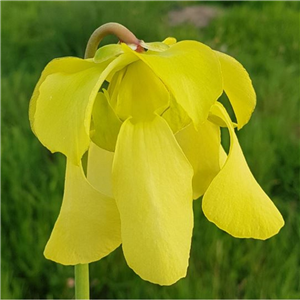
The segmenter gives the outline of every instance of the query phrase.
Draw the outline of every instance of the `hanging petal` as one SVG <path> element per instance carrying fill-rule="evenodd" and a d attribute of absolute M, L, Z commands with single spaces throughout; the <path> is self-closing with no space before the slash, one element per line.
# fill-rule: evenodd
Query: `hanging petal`
<path fill-rule="evenodd" d="M 129 52 L 136 55 L 150 67 L 153 71 L 163 82 L 171 92 L 177 101 L 188 114 L 197 126 L 207 119 L 210 107 L 214 104 L 223 91 L 221 70 L 219 61 L 215 53 L 207 46 L 198 42 L 192 41 L 183 41 L 175 44 L 165 51 L 158 52 L 154 55 L 145 53 L 140 53 L 133 51 L 123 43 L 122 46 L 125 52 Z"/>
<path fill-rule="evenodd" d="M 99 260 L 110 253 L 119 246 L 121 242 L 120 231 L 120 222 L 119 213 L 115 201 L 111 198 L 105 196 L 93 188 L 87 181 L 85 177 L 81 166 L 74 165 L 71 161 L 67 161 L 66 175 L 64 197 L 60 213 L 44 252 L 46 258 L 65 265 L 84 264 Z"/>
<path fill-rule="evenodd" d="M 94 127 L 94 132 L 92 136 L 92 141 L 100 147 L 109 151 L 114 152 L 117 138 L 121 125 L 122 124 L 111 107 L 107 98 L 109 95 L 105 90 L 105 94 L 102 93 L 98 93 L 94 105 L 92 114 Z"/>
<path fill-rule="evenodd" d="M 32 96 L 30 101 L 29 112 L 29 118 L 33 133 L 35 132 L 34 127 L 34 120 L 36 109 L 37 100 L 40 94 L 39 89 L 41 85 L 44 81 L 46 77 L 52 74 L 62 72 L 70 74 L 79 72 L 85 69 L 90 68 L 94 66 L 93 62 L 90 60 L 84 60 L 74 57 L 67 57 L 61 58 L 54 59 L 50 62 L 47 65 L 43 71 L 39 80 L 35 88 Z"/>
<path fill-rule="evenodd" d="M 208 121 L 206 121 L 198 127 L 196 132 L 193 124 L 191 124 L 176 134 L 176 138 L 180 146 L 194 169 L 193 186 L 193 196 L 195 200 L 204 194 L 213 179 L 218 173 L 220 170 L 219 158 L 220 148 L 220 127 Z"/>
<path fill-rule="evenodd" d="M 224 85 L 224 89 L 230 101 L 236 116 L 239 129 L 243 127 L 249 120 L 255 108 L 256 104 L 256 95 L 253 87 L 252 82 L 247 72 L 241 64 L 236 60 L 232 57 L 221 52 L 215 51 L 218 57 L 221 64 L 222 73 Z"/>
<path fill-rule="evenodd" d="M 88 148 L 90 141 L 90 127 L 91 115 L 94 101 L 100 87 L 109 73 L 119 70 L 136 59 L 133 55 L 123 54 L 117 58 L 106 67 L 106 63 L 100 64 L 96 64 L 85 60 L 65 58 L 48 64 L 38 84 L 39 88 L 34 92 L 31 113 L 31 123 L 35 133 L 44 146 L 53 152 L 61 152 L 72 159 L 73 163 L 78 164 L 83 154 Z"/>
<path fill-rule="evenodd" d="M 177 143 L 172 132 L 165 121 L 157 115 L 152 121 L 138 122 L 128 119 L 123 123 L 117 143 L 113 167 L 113 190 L 120 213 L 122 228 L 122 247 L 128 265 L 140 276 L 145 280 L 162 285 L 170 285 L 186 275 L 188 264 L 192 233 L 193 223 L 192 198 L 192 168 Z"/>
<path fill-rule="evenodd" d="M 91 141 L 90 147 L 88 153 L 87 177 L 87 178 L 90 183 L 94 187 L 103 194 L 109 197 L 113 198 L 112 187 L 112 166 L 114 155 L 114 153 L 103 149 L 99 147 Z"/>
<path fill-rule="evenodd" d="M 219 104 L 212 107 L 212 112 L 223 119 L 226 123 L 229 130 L 231 142 L 229 154 L 226 162 L 223 168 L 211 183 L 204 196 L 202 205 L 204 213 L 208 220 L 216 224 L 217 226 L 235 237 L 246 238 L 266 239 L 278 233 L 280 229 L 284 224 L 282 216 L 273 203 L 261 188 L 254 178 L 246 162 L 239 144 L 229 117 L 225 109 Z"/>

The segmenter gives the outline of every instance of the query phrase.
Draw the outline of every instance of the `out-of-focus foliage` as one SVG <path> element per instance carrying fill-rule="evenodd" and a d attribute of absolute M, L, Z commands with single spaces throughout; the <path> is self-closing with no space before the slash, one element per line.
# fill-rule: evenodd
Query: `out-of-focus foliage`
<path fill-rule="evenodd" d="M 299 262 L 300 240 L 299 187 L 299 150 L 300 131 L 299 122 L 300 45 L 299 2 L 250 2 L 240 3 L 216 2 L 209 4 L 219 8 L 221 14 L 211 22 L 208 27 L 199 29 L 192 24 L 184 24 L 171 27 L 168 23 L 167 13 L 171 10 L 204 3 L 187 2 L 35 2 L 1 2 L 2 68 L 2 231 L 1 286 L 2 298 L 73 298 L 74 292 L 72 285 L 73 267 L 58 265 L 44 258 L 42 252 L 59 211 L 63 190 L 65 158 L 59 154 L 52 155 L 39 143 L 30 130 L 28 118 L 28 105 L 34 86 L 47 62 L 56 57 L 69 56 L 83 56 L 85 46 L 89 36 L 96 27 L 106 22 L 115 21 L 127 26 L 140 38 L 146 41 L 158 41 L 170 35 L 180 39 L 193 39 L 202 41 L 215 49 L 226 52 L 240 61 L 249 72 L 257 93 L 258 104 L 250 123 L 237 134 L 251 169 L 258 181 L 270 196 L 283 214 L 286 224 L 279 234 L 267 241 L 245 240 L 235 239 L 220 230 L 206 220 L 201 211 L 201 199 L 194 202 L 195 224 L 189 271 L 187 277 L 171 287 L 160 287 L 143 281 L 128 268 L 120 248 L 106 258 L 90 265 L 91 293 L 92 298 L 300 298 Z M 117 42 L 115 37 L 106 37 L 104 43 Z M 228 146 L 228 135 L 224 131 L 224 144 Z"/>

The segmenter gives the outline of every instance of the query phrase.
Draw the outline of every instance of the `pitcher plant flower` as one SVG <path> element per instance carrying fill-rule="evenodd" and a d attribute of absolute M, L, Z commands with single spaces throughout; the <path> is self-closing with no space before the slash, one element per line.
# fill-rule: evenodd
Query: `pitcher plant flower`
<path fill-rule="evenodd" d="M 171 285 L 187 274 L 193 227 L 193 200 L 202 196 L 202 208 L 207 219 L 234 237 L 241 238 L 267 239 L 278 233 L 284 222 L 281 214 L 253 177 L 244 157 L 235 132 L 235 127 L 240 129 L 249 121 L 256 104 L 256 97 L 249 75 L 240 63 L 226 54 L 216 51 L 197 41 L 186 40 L 177 42 L 174 38 L 168 38 L 161 42 L 147 43 L 138 39 L 122 25 L 108 22 L 91 36 L 85 59 L 68 57 L 54 59 L 44 69 L 31 98 L 29 115 L 32 129 L 40 142 L 52 152 L 62 152 L 66 157 L 65 189 L 61 209 L 44 252 L 46 258 L 64 265 L 87 264 L 101 259 L 121 245 L 128 266 L 143 279 L 161 285 Z M 237 121 L 232 121 L 227 111 L 218 100 L 224 91 L 228 97 Z M 220 127 L 228 128 L 230 138 L 230 148 L 227 154 L 221 146 Z M 120 42 L 97 48 L 100 41 L 108 32 L 119 36 Z M 82 158 L 86 151 L 88 156 L 87 169 L 83 169 Z M 200 199 L 195 205 L 201 205 Z"/>

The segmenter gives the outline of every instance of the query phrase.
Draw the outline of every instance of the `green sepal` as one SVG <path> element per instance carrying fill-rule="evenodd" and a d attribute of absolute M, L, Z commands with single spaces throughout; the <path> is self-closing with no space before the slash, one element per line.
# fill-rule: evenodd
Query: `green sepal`
<path fill-rule="evenodd" d="M 106 45 L 98 49 L 94 57 L 94 62 L 99 63 L 106 61 L 119 55 L 123 53 L 123 50 L 120 44 L 109 44 L 111 45 Z"/>

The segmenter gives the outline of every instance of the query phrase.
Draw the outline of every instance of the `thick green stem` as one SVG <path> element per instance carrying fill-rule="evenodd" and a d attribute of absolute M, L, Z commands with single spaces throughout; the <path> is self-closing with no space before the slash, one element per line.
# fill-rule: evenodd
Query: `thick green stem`
<path fill-rule="evenodd" d="M 75 299 L 89 299 L 90 297 L 89 284 L 89 265 L 87 264 L 77 264 L 79 265 L 75 265 Z"/>
<path fill-rule="evenodd" d="M 120 24 L 111 22 L 112 23 L 107 23 L 101 26 L 95 30 L 88 41 L 85 53 L 85 58 L 93 58 L 101 41 L 105 36 L 109 34 L 113 34 L 117 36 L 120 40 L 128 44 L 130 44 L 139 45 L 139 41 L 132 32 L 127 29 L 127 28 Z"/>

